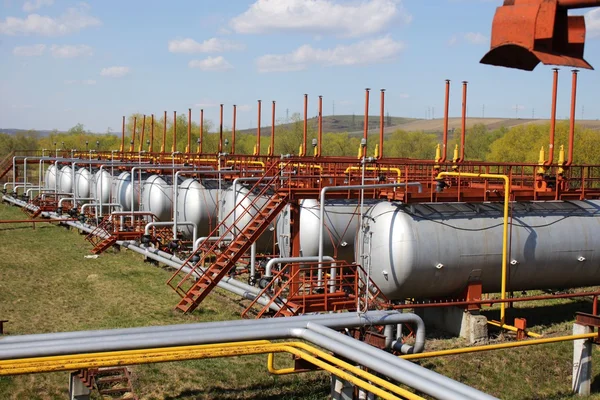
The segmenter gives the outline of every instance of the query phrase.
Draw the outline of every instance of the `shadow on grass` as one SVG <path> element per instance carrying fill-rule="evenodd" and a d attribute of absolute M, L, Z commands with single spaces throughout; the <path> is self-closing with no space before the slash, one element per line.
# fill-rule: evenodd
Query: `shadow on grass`
<path fill-rule="evenodd" d="M 0 232 L 6 231 L 23 230 L 28 229 L 26 230 L 31 230 L 33 229 L 31 225 L 29 224 L 24 224 L 26 225 L 16 227 L 0 228 Z M 43 224 L 43 225 L 40 224 L 35 227 L 35 230 L 51 228 L 52 226 L 47 224 Z"/>
<path fill-rule="evenodd" d="M 209 388 L 183 391 L 177 395 L 165 397 L 164 400 L 176 400 L 184 398 L 232 400 L 241 398 L 255 400 L 283 400 L 302 399 L 306 400 L 313 399 L 321 399 L 326 398 L 329 394 L 329 385 L 324 383 L 314 382 L 312 384 L 300 386 L 292 384 L 280 385 L 273 385 L 273 383 L 268 383 L 251 385 L 243 388 L 232 389 L 224 388 Z"/>
<path fill-rule="evenodd" d="M 584 312 L 591 313 L 592 309 L 592 302 L 581 299 L 569 303 L 523 308 L 507 308 L 507 323 L 513 324 L 513 317 L 525 318 L 527 321 L 527 326 L 530 327 L 542 325 L 550 325 L 558 323 L 574 321 L 576 312 Z M 484 310 L 481 314 L 486 316 L 490 320 L 500 320 L 500 310 Z"/>

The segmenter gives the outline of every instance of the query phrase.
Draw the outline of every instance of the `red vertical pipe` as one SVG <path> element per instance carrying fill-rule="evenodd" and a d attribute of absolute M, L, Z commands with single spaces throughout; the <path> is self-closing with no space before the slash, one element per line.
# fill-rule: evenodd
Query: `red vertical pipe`
<path fill-rule="evenodd" d="M 449 103 L 450 81 L 449 79 L 446 79 L 445 90 L 445 107 L 444 112 L 443 135 L 443 140 L 442 153 L 441 157 L 440 162 L 445 162 L 447 158 L 447 145 L 448 133 Z"/>
<path fill-rule="evenodd" d="M 189 154 L 191 150 L 191 117 L 192 119 L 191 112 L 191 108 L 189 108 L 188 111 L 188 118 L 187 137 L 187 141 L 186 154 Z"/>
<path fill-rule="evenodd" d="M 223 104 L 220 104 L 220 113 L 219 132 L 218 152 L 218 153 L 222 153 L 223 151 Z"/>
<path fill-rule="evenodd" d="M 140 142 L 138 148 L 139 150 L 137 151 L 141 152 L 143 149 L 145 133 L 145 127 L 146 115 L 143 115 L 143 119 L 142 130 L 140 138 Z"/>
<path fill-rule="evenodd" d="M 577 82 L 577 78 L 578 70 L 572 70 L 572 83 L 571 104 L 570 117 L 569 134 L 568 155 L 567 159 L 566 166 L 570 166 L 573 161 L 573 152 L 574 140 L 575 122 L 576 102 Z"/>
<path fill-rule="evenodd" d="M 257 129 L 256 148 L 256 155 L 260 155 L 260 146 L 261 126 L 261 100 L 258 100 L 258 108 L 257 115 L 258 113 L 257 120 Z"/>
<path fill-rule="evenodd" d="M 460 151 L 459 162 L 463 162 L 465 157 L 465 149 L 466 127 L 466 120 L 467 98 L 467 87 L 468 81 L 462 81 L 463 87 L 462 107 L 461 128 L 461 134 Z"/>
<path fill-rule="evenodd" d="M 174 111 L 173 114 L 174 115 L 173 120 L 173 137 L 172 152 L 175 152 L 177 148 L 177 141 L 176 143 L 177 138 L 176 123 L 177 122 L 176 111 Z"/>
<path fill-rule="evenodd" d="M 272 156 L 274 152 L 274 148 L 275 128 L 275 118 L 276 102 L 272 100 L 272 119 L 271 121 L 272 125 L 271 132 L 270 145 L 269 156 Z"/>
<path fill-rule="evenodd" d="M 132 153 L 134 150 L 134 146 L 136 134 L 136 128 L 137 118 L 138 117 L 134 116 L 132 132 L 132 138 L 130 144 L 129 152 Z"/>
<path fill-rule="evenodd" d="M 379 159 L 383 158 L 384 142 L 384 111 L 385 105 L 384 107 L 385 97 L 385 89 L 381 89 L 380 102 L 380 121 L 379 144 L 379 153 L 378 157 Z"/>
<path fill-rule="evenodd" d="M 320 157 L 321 156 L 322 144 L 322 95 L 319 95 L 318 117 L 318 133 L 317 152 L 317 156 Z"/>
<path fill-rule="evenodd" d="M 544 165 L 551 165 L 553 161 L 554 153 L 555 128 L 556 124 L 556 107 L 557 97 L 558 75 L 559 68 L 553 68 L 553 79 L 552 100 L 552 104 L 550 126 L 549 151 L 549 157 Z"/>
<path fill-rule="evenodd" d="M 308 104 L 308 95 L 304 93 L 304 117 L 303 134 L 302 151 L 300 155 L 301 156 L 305 156 L 306 154 L 307 138 L 307 116 L 308 110 L 307 112 Z"/>
<path fill-rule="evenodd" d="M 231 154 L 235 154 L 235 148 L 236 128 L 236 106 L 234 103 L 233 108 L 233 115 L 232 134 L 232 139 Z"/>
<path fill-rule="evenodd" d="M 151 124 L 150 139 L 150 143 L 148 151 L 151 153 L 153 152 L 154 131 L 154 114 L 151 114 Z"/>
<path fill-rule="evenodd" d="M 166 142 L 167 124 L 167 111 L 164 111 L 163 128 L 163 133 L 161 147 L 161 153 L 165 153 Z"/>
<path fill-rule="evenodd" d="M 125 138 L 125 128 L 126 118 L 127 117 L 123 116 L 122 121 L 122 137 L 120 151 L 122 153 L 124 152 Z"/>
<path fill-rule="evenodd" d="M 202 108 L 200 111 L 200 129 L 199 136 L 200 142 L 198 152 L 201 154 L 203 151 L 203 128 L 204 112 Z"/>
<path fill-rule="evenodd" d="M 369 117 L 368 112 L 369 114 L 369 95 L 370 89 L 366 87 L 365 92 L 365 106 L 364 127 L 363 138 L 366 144 L 368 137 Z M 366 157 L 367 151 L 367 147 L 366 145 L 362 147 L 362 157 Z"/>

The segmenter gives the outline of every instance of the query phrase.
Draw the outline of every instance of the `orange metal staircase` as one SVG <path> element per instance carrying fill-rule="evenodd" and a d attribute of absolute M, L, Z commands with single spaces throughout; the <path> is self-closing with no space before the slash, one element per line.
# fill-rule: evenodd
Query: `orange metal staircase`
<path fill-rule="evenodd" d="M 119 237 L 113 234 L 114 228 L 112 221 L 110 216 L 105 216 L 102 220 L 95 228 L 95 229 L 86 236 L 86 240 L 90 242 L 94 246 L 91 251 L 93 254 L 97 254 L 101 253 L 109 248 L 115 244 Z"/>
<path fill-rule="evenodd" d="M 113 399 L 126 400 L 137 400 L 138 398 L 134 391 L 131 377 L 131 373 L 127 367 L 118 366 L 116 367 L 109 367 L 86 369 L 80 370 L 76 372 L 79 379 L 83 382 L 85 386 L 92 390 L 96 389 L 102 398 L 108 397 Z"/>
<path fill-rule="evenodd" d="M 281 176 L 269 177 L 267 176 L 257 182 L 254 186 L 231 212 L 213 231 L 210 236 L 220 236 L 210 247 L 204 242 L 183 264 L 167 282 L 183 298 L 175 308 L 185 313 L 193 311 L 217 285 L 222 278 L 230 271 L 258 238 L 263 234 L 270 224 L 284 208 L 289 197 L 289 193 L 284 190 L 276 190 Z M 171 284 L 180 274 L 185 267 L 191 269 L 175 286 Z M 204 270 L 197 268 L 214 258 L 214 262 Z M 255 196 L 247 206 L 242 206 L 244 199 L 248 199 L 250 194 Z M 270 198 L 261 206 L 265 196 L 275 189 Z M 228 226 L 226 222 L 233 219 L 234 212 L 238 214 L 235 221 Z M 241 226 L 242 222 L 254 213 L 252 217 L 245 226 Z M 199 256 L 199 261 L 193 264 L 191 260 Z M 191 283 L 188 289 L 183 288 Z M 242 211 L 235 208 L 242 207 Z M 233 236 L 233 240 L 229 241 Z"/>
<path fill-rule="evenodd" d="M 309 313 L 351 311 L 370 309 L 385 309 L 389 307 L 389 301 L 380 291 L 372 280 L 367 281 L 366 274 L 359 265 L 337 261 L 320 263 L 293 263 L 285 265 L 270 281 L 242 313 L 242 317 L 247 318 L 253 313 L 257 319 L 266 316 L 279 317 L 292 316 Z M 266 297 L 271 300 L 256 312 L 257 299 Z M 279 310 L 271 315 L 270 307 L 273 303 L 279 306 Z"/>
<path fill-rule="evenodd" d="M 12 159 L 15 155 L 15 151 L 11 151 L 5 158 L 0 161 L 0 180 L 9 172 L 12 170 L 13 164 Z"/>

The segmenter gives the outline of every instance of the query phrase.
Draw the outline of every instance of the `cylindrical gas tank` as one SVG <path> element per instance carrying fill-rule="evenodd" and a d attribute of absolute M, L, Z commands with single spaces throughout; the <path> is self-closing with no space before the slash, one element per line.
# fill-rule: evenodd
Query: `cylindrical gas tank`
<path fill-rule="evenodd" d="M 365 219 L 368 229 L 363 241 L 366 267 L 371 267 L 371 277 L 389 299 L 426 298 L 460 295 L 470 280 L 481 281 L 484 292 L 498 292 L 501 288 L 503 221 L 502 203 L 469 204 L 465 203 L 435 203 L 407 205 L 382 202 L 370 208 Z M 554 202 L 513 203 L 510 239 L 511 244 L 507 290 L 526 290 L 591 286 L 600 284 L 600 201 L 578 201 Z"/>
<path fill-rule="evenodd" d="M 56 165 L 53 164 L 46 170 L 44 180 L 44 188 L 53 190 L 56 188 L 57 180 L 56 181 L 57 175 L 57 169 Z"/>
<path fill-rule="evenodd" d="M 218 187 L 213 181 L 206 181 L 200 182 L 194 178 L 188 178 L 178 185 L 177 208 L 177 220 L 182 222 L 185 221 L 193 222 L 197 225 L 198 233 L 198 237 L 208 236 L 218 223 L 217 216 L 217 197 Z M 191 238 L 193 234 L 193 228 L 190 226 L 182 226 L 178 227 L 186 237 Z"/>
<path fill-rule="evenodd" d="M 359 225 L 360 207 L 357 200 L 333 199 L 326 201 L 325 207 L 324 248 L 324 255 L 349 262 L 353 262 L 355 255 L 355 240 Z M 320 209 L 319 202 L 315 199 L 305 199 L 300 201 L 300 255 L 305 257 L 312 256 L 318 256 L 320 221 Z M 277 220 L 277 241 L 281 256 L 290 257 L 290 222 L 289 205 L 284 210 Z M 366 202 L 363 206 L 364 210 L 373 205 L 373 202 Z"/>
<path fill-rule="evenodd" d="M 255 195 L 251 193 L 249 195 L 249 190 L 240 184 L 236 189 L 237 195 L 234 197 L 233 185 L 222 192 L 222 201 L 221 199 L 222 209 L 220 218 L 224 219 L 223 224 L 224 229 L 228 228 L 238 219 L 236 234 L 249 223 L 257 213 L 257 209 L 262 208 L 269 198 L 263 196 L 257 199 Z M 273 239 L 273 233 L 275 229 L 273 222 L 269 226 L 256 242 L 257 252 L 271 254 L 272 253 L 274 240 Z M 244 212 L 246 208 L 249 212 Z M 232 212 L 235 207 L 235 213 Z M 253 205 L 254 198 L 256 200 Z"/>
<path fill-rule="evenodd" d="M 90 187 L 92 182 L 92 176 L 89 170 L 85 168 L 80 168 L 76 171 L 75 178 L 75 184 L 74 191 L 77 198 L 90 198 Z"/>
<path fill-rule="evenodd" d="M 58 188 L 60 193 L 72 193 L 73 185 L 73 171 L 71 167 L 67 166 L 63 166 L 60 170 L 58 176 Z"/>
<path fill-rule="evenodd" d="M 115 178 L 113 178 L 113 201 L 121 205 L 123 211 L 132 211 L 132 189 L 133 191 L 133 208 L 138 211 L 140 198 L 139 194 L 139 190 L 133 190 L 134 185 L 137 189 L 138 185 L 137 178 L 133 187 L 131 183 L 131 172 L 122 172 Z"/>
<path fill-rule="evenodd" d="M 157 175 L 153 175 L 143 182 L 142 189 L 142 207 L 143 211 L 151 212 L 161 221 L 172 221 L 172 186 L 167 183 L 163 177 Z"/>
<path fill-rule="evenodd" d="M 95 202 L 99 203 L 101 200 L 104 205 L 110 203 L 111 198 L 110 193 L 111 195 L 112 176 L 108 171 L 104 170 L 98 170 L 94 175 L 94 194 Z"/>

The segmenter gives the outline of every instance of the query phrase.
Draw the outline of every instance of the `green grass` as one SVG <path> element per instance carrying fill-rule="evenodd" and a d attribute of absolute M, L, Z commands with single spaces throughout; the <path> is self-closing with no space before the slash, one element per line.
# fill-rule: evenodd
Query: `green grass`
<path fill-rule="evenodd" d="M 30 225 L 0 225 L 0 318 L 10 320 L 6 327 L 7 334 L 19 334 L 136 326 L 233 319 L 239 318 L 241 310 L 238 299 L 219 289 L 207 298 L 200 309 L 190 315 L 183 315 L 172 310 L 180 297 L 164 284 L 170 275 L 169 271 L 143 262 L 140 255 L 126 250 L 116 253 L 106 252 L 97 259 L 85 259 L 92 246 L 75 231 L 47 224 L 37 224 L 34 231 Z M 144 399 L 326 399 L 329 391 L 329 380 L 325 373 L 310 373 L 291 376 L 270 376 L 266 370 L 266 355 L 132 366 L 136 391 Z M 576 399 L 570 393 L 572 353 L 572 342 L 422 360 L 422 365 L 503 399 Z M 508 314 L 527 317 L 530 330 L 548 335 L 566 335 L 571 333 L 574 311 L 590 311 L 590 302 L 562 300 L 557 302 L 546 302 L 532 309 L 532 304 L 515 303 L 519 307 Z M 64 399 L 67 395 L 67 373 L 52 373 L 0 378 L 0 399 Z M 429 331 L 426 350 L 451 348 L 467 345 L 462 339 L 444 338 L 439 332 Z M 0 204 L 0 219 L 20 219 L 25 215 L 17 208 Z M 600 358 L 595 347 L 593 391 L 600 393 Z M 492 343 L 510 339 L 510 335 L 492 331 Z M 289 357 L 281 355 L 277 357 L 277 365 L 289 365 Z M 497 308 L 485 312 L 490 318 L 497 318 Z M 600 394 L 594 394 L 590 399 L 600 399 Z"/>

